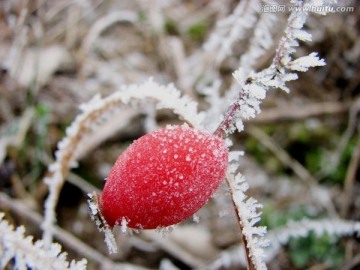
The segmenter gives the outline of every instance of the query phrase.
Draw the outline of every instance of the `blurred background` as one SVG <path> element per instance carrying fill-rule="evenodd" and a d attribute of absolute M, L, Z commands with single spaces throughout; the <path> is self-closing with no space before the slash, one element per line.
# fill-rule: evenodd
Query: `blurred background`
<path fill-rule="evenodd" d="M 25 225 L 27 233 L 41 238 L 40 226 L 47 189 L 42 180 L 46 175 L 48 165 L 54 161 L 54 153 L 67 128 L 79 113 L 79 105 L 88 101 L 96 94 L 106 96 L 120 89 L 121 85 L 144 82 L 150 77 L 162 84 L 174 83 L 178 89 L 198 102 L 200 110 L 210 110 L 216 103 L 204 89 L 209 87 L 223 97 L 235 82 L 231 74 L 239 67 L 239 60 L 251 47 L 252 38 L 263 16 L 272 16 L 271 40 L 265 54 L 252 66 L 257 72 L 271 64 L 278 40 L 282 36 L 289 13 L 285 12 L 264 15 L 260 10 L 259 1 L 204 0 L 192 1 L 155 1 L 71 0 L 1 0 L 0 7 L 0 209 L 14 225 Z M 241 159 L 240 172 L 246 176 L 250 186 L 248 193 L 264 205 L 261 224 L 271 230 L 279 228 L 291 220 L 329 218 L 360 219 L 360 135 L 359 125 L 360 95 L 360 7 L 357 2 L 344 0 L 337 5 L 355 7 L 351 12 L 335 12 L 326 16 L 310 15 L 305 28 L 314 36 L 311 42 L 301 44 L 295 56 L 303 56 L 315 51 L 326 60 L 327 66 L 313 69 L 299 75 L 299 79 L 289 84 L 290 94 L 278 90 L 269 92 L 258 118 L 245 122 L 245 131 L 232 136 L 234 150 L 246 151 Z M 230 259 L 228 265 L 214 266 L 217 258 L 241 244 L 240 233 L 227 187 L 222 185 L 209 202 L 197 215 L 200 221 L 191 219 L 178 225 L 165 238 L 161 233 L 147 232 L 125 236 L 117 233 L 119 253 L 109 256 L 102 237 L 89 217 L 85 194 L 91 190 L 100 190 L 113 163 L 121 152 L 135 139 L 159 126 L 182 122 L 175 114 L 167 110 L 156 111 L 150 106 L 125 107 L 117 119 L 124 120 L 120 129 L 114 125 L 114 134 L 80 160 L 79 165 L 71 171 L 61 192 L 57 210 L 57 220 L 59 226 L 113 262 L 128 263 L 131 270 L 140 267 L 147 269 L 247 269 Z M 318 237 L 311 233 L 307 237 L 291 239 L 268 264 L 269 269 L 360 269 L 360 245 L 358 236 L 339 238 L 329 235 Z M 238 37 L 231 41 L 230 52 L 210 42 L 214 34 L 226 37 L 226 23 L 218 24 L 235 11 L 241 2 L 253 8 L 248 25 L 238 28 Z M 70 258 L 81 259 L 87 254 L 75 245 L 55 239 L 63 245 Z M 101 261 L 90 258 L 87 269 L 100 269 Z M 31 217 L 23 214 L 24 206 L 28 207 Z"/>

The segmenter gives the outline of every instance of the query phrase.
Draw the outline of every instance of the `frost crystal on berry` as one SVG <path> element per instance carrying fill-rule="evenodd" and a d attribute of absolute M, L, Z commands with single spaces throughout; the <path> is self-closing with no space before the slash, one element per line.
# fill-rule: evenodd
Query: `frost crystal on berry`
<path fill-rule="evenodd" d="M 223 140 L 211 134 L 184 126 L 170 126 L 146 135 L 135 141 L 121 154 L 110 172 L 103 191 L 99 198 L 100 211 L 109 226 L 122 225 L 125 219 L 127 227 L 135 229 L 154 229 L 160 227 L 166 227 L 180 222 L 191 216 L 205 204 L 224 178 L 228 159 L 228 150 Z"/>

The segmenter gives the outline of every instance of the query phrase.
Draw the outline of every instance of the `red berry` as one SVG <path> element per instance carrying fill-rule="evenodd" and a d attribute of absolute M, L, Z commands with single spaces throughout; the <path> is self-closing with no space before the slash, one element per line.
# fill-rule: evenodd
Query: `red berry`
<path fill-rule="evenodd" d="M 138 229 L 152 229 L 172 225 L 184 220 L 192 215 L 205 204 L 224 178 L 228 159 L 228 150 L 223 140 L 214 135 L 185 126 L 172 126 L 148 134 L 133 142 L 118 158 L 109 174 L 102 193 L 99 198 L 100 210 L 108 225 L 112 227 L 116 224 L 120 224 L 125 219 L 128 227 Z"/>

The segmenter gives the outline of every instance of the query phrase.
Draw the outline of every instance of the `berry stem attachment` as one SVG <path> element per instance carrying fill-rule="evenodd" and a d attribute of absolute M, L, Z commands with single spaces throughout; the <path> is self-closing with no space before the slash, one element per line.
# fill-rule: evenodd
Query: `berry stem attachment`
<path fill-rule="evenodd" d="M 224 118 L 217 128 L 214 133 L 214 135 L 219 137 L 223 139 L 230 133 L 231 128 L 234 124 L 238 113 L 240 111 L 241 105 L 240 106 L 241 102 L 242 101 L 246 99 L 246 94 L 242 91 L 240 91 L 238 99 L 232 103 L 227 111 L 224 116 Z"/>

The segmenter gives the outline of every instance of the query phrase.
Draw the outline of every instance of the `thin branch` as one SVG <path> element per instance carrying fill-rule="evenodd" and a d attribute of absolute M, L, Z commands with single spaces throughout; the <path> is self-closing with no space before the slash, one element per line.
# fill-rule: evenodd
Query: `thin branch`
<path fill-rule="evenodd" d="M 147 270 L 144 268 L 129 264 L 115 263 L 99 252 L 95 249 L 86 244 L 77 238 L 71 233 L 57 226 L 54 226 L 54 236 L 62 243 L 70 248 L 78 254 L 83 257 L 93 261 L 99 264 L 102 269 L 114 269 L 143 270 Z M 4 194 L 0 192 L 0 203 L 3 208 L 7 208 L 18 215 L 25 218 L 35 224 L 39 226 L 43 223 L 43 217 L 38 213 L 29 208 L 25 202 L 13 199 Z"/>
<path fill-rule="evenodd" d="M 336 219 L 326 219 L 316 220 L 305 219 L 298 221 L 290 221 L 285 225 L 272 230 L 268 232 L 267 237 L 269 240 L 269 246 L 265 250 L 265 254 L 264 259 L 266 263 L 272 261 L 279 252 L 283 246 L 287 244 L 291 238 L 298 238 L 307 237 L 313 231 L 317 237 L 326 234 L 331 236 L 344 237 L 357 237 L 360 233 L 360 223 L 352 220 Z M 227 268 L 231 266 L 235 269 L 240 266 L 244 266 L 245 262 L 239 254 L 243 249 L 243 245 L 237 245 L 222 252 L 218 258 L 205 269 L 212 270 Z M 358 260 L 357 256 L 354 261 Z M 344 269 L 350 269 L 349 267 Z"/>
<path fill-rule="evenodd" d="M 253 198 L 247 196 L 245 193 L 248 188 L 248 184 L 246 182 L 244 177 L 240 174 L 235 175 L 236 167 L 231 164 L 226 179 L 227 183 L 229 186 L 232 199 L 236 212 L 239 225 L 240 226 L 246 261 L 247 262 L 248 270 L 262 270 L 267 269 L 263 259 L 264 259 L 264 249 L 267 245 L 267 242 L 264 236 L 266 232 L 266 227 L 256 225 L 260 220 L 260 214 L 259 210 L 263 206 Z"/>
<path fill-rule="evenodd" d="M 244 249 L 243 249 L 245 254 L 245 258 L 247 258 L 246 263 L 247 261 L 247 269 L 250 270 L 257 270 L 255 265 L 251 259 L 251 252 L 249 249 L 248 244 L 248 240 L 244 234 L 242 232 L 244 231 L 244 227 L 243 223 L 240 218 L 241 216 L 241 212 L 240 214 L 239 209 L 235 203 L 235 202 L 236 201 L 232 200 L 235 212 L 236 212 L 236 216 L 240 230 L 242 241 Z M 229 187 L 232 185 L 229 179 L 227 177 L 226 179 L 227 183 Z M 234 197 L 235 195 L 233 189 L 230 188 L 230 190 L 231 196 Z"/>

